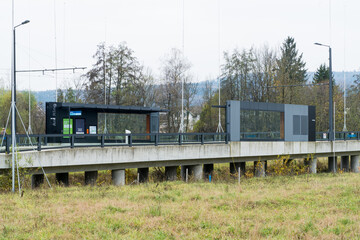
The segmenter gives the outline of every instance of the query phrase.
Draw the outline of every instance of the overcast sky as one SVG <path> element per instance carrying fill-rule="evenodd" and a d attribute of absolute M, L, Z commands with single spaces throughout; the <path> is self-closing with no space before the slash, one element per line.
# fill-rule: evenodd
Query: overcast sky
<path fill-rule="evenodd" d="M 238 0 L 184 0 L 185 10 L 184 46 L 185 55 L 192 64 L 192 72 L 197 82 L 217 77 L 219 66 L 219 41 L 221 52 L 253 47 L 259 48 L 265 45 L 275 49 L 279 48 L 284 39 L 288 36 L 294 37 L 299 50 L 303 55 L 308 71 L 314 71 L 322 63 L 328 62 L 328 51 L 325 47 L 314 46 L 314 41 L 332 45 L 333 53 L 333 71 L 350 71 L 359 70 L 360 38 L 358 12 L 360 8 L 360 1 L 354 0 L 327 0 L 254 0 L 250 1 Z M 107 45 L 114 45 L 124 42 L 132 49 L 141 63 L 150 68 L 154 74 L 158 76 L 162 61 L 172 48 L 182 49 L 183 37 L 183 0 L 55 0 L 15 0 L 15 25 L 27 19 L 32 22 L 18 28 L 16 34 L 17 50 L 17 69 L 39 69 L 55 67 L 55 48 L 57 53 L 57 67 L 91 67 L 94 62 L 92 58 L 98 44 L 105 41 Z M 0 0 L 0 76 L 9 86 L 9 73 L 11 65 L 11 0 Z M 18 89 L 28 89 L 30 79 L 32 90 L 56 89 L 54 73 L 18 74 Z M 77 75 L 67 71 L 67 73 L 58 73 L 58 87 L 66 86 L 65 82 Z M 329 6 L 331 6 L 331 19 L 329 15 Z M 55 46 L 55 28 L 56 30 L 56 49 Z"/>

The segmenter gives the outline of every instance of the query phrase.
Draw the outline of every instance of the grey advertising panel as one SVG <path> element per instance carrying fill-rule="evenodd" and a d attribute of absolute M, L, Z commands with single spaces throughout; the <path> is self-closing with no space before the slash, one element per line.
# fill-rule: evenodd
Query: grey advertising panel
<path fill-rule="evenodd" d="M 308 141 L 308 106 L 304 105 L 285 104 L 285 141 Z"/>
<path fill-rule="evenodd" d="M 232 101 L 227 101 L 227 106 L 228 116 L 229 126 L 228 130 L 227 130 L 230 135 L 229 141 L 240 141 L 240 101 L 234 101 L 230 100 Z"/>

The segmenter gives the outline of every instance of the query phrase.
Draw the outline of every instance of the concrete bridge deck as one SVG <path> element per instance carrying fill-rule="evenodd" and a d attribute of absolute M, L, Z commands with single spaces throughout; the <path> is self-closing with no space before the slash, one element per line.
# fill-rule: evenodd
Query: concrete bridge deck
<path fill-rule="evenodd" d="M 110 170 L 115 169 L 171 166 L 205 164 L 216 163 L 272 160 L 287 155 L 291 158 L 302 158 L 321 157 L 335 156 L 356 155 L 360 155 L 360 141 L 337 141 L 333 143 L 321 141 L 322 142 L 229 142 L 229 144 L 189 145 L 138 146 L 109 147 L 101 148 L 97 147 L 77 148 L 70 149 L 70 148 L 23 152 L 19 154 L 20 158 L 19 162 L 21 167 L 38 168 L 43 166 L 46 172 L 53 173 L 67 171 Z M 0 154 L 0 169 L 6 169 L 10 168 L 11 154 Z"/>

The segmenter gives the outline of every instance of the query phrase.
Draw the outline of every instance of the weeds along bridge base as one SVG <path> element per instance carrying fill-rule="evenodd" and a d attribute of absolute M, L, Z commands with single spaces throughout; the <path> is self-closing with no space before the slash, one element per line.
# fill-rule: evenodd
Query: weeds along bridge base
<path fill-rule="evenodd" d="M 149 167 L 165 167 L 165 173 L 168 180 L 176 180 L 176 169 L 180 165 L 183 179 L 189 174 L 198 180 L 211 173 L 215 163 L 230 163 L 230 173 L 236 173 L 238 169 L 245 171 L 245 163 L 252 160 L 260 168 L 255 170 L 255 176 L 265 176 L 267 161 L 277 159 L 282 156 L 287 156 L 291 159 L 298 158 L 304 158 L 309 160 L 310 172 L 316 173 L 316 162 L 318 157 L 328 157 L 329 165 L 329 171 L 336 172 L 337 168 L 337 156 L 341 157 L 340 167 L 345 171 L 359 172 L 360 140 L 351 141 L 337 141 L 333 143 L 328 141 L 304 142 L 294 142 L 272 141 L 261 142 L 253 141 L 228 142 L 228 144 L 221 143 L 205 144 L 161 145 L 121 146 L 72 148 L 44 149 L 40 151 L 29 151 L 21 152 L 19 159 L 19 166 L 32 169 L 33 179 L 33 187 L 38 186 L 43 180 L 43 176 L 38 168 L 43 167 L 47 173 L 57 173 L 56 177 L 59 182 L 68 183 L 68 173 L 85 171 L 85 183 L 96 183 L 97 171 L 102 170 L 112 170 L 112 177 L 115 185 L 125 185 L 125 169 L 132 168 L 138 168 L 138 176 L 140 183 L 148 180 Z M 10 169 L 11 154 L 0 154 L 0 170 Z"/>

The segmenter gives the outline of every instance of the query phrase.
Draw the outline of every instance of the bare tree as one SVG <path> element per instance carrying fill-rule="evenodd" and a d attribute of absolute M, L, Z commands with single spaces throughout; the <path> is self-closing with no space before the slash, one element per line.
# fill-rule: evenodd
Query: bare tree
<path fill-rule="evenodd" d="M 193 101 L 197 91 L 197 84 L 191 82 L 192 76 L 190 73 L 191 64 L 184 58 L 180 50 L 176 49 L 172 49 L 169 55 L 166 56 L 163 61 L 163 65 L 161 69 L 161 82 L 156 93 L 159 96 L 158 105 L 163 108 L 168 109 L 169 111 L 166 117 L 166 130 L 169 132 L 178 132 L 180 127 L 181 120 L 182 100 L 182 82 L 184 82 L 184 111 L 186 120 L 184 128 L 188 130 L 189 120 L 189 115 L 193 106 Z"/>

